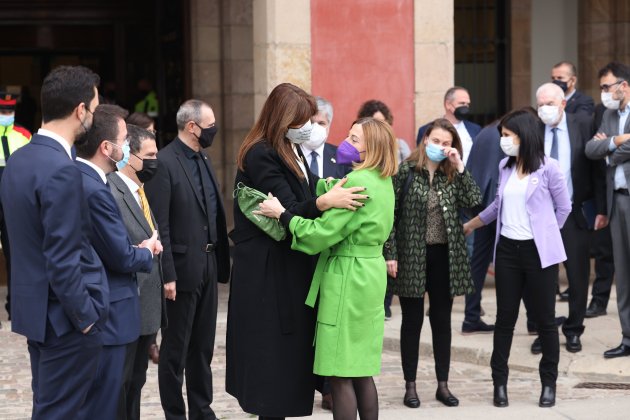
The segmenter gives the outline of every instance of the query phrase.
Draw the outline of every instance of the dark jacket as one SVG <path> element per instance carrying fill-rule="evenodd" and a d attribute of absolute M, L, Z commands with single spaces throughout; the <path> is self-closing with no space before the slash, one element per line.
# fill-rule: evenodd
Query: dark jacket
<path fill-rule="evenodd" d="M 464 120 L 464 125 L 474 143 L 475 138 L 481 130 L 481 126 L 468 120 Z M 418 145 L 422 139 L 427 128 L 430 123 L 428 123 L 419 128 L 416 143 Z"/>
<path fill-rule="evenodd" d="M 593 99 L 589 96 L 584 94 L 577 90 L 575 92 L 567 102 L 565 109 L 568 114 L 583 113 L 590 116 L 594 114 L 595 107 Z"/>
<path fill-rule="evenodd" d="M 234 242 L 233 271 L 228 314 L 226 352 L 226 391 L 235 397 L 246 412 L 262 416 L 277 417 L 293 417 L 310 415 L 313 407 L 315 380 L 313 373 L 315 312 L 305 302 L 315 268 L 315 257 L 291 250 L 291 236 L 280 242 L 274 241 L 245 217 L 236 204 L 234 210 L 234 229 L 229 235 Z M 244 171 L 238 170 L 234 185 L 240 182 L 265 193 L 271 192 L 293 214 L 313 219 L 321 214 L 316 206 L 315 186 L 316 178 L 309 172 L 309 182 L 296 176 L 266 142 L 261 142 L 250 149 L 245 158 Z"/>
<path fill-rule="evenodd" d="M 474 213 L 476 213 L 491 204 L 495 199 L 499 177 L 499 172 L 498 167 L 500 162 L 505 156 L 500 146 L 500 134 L 498 130 L 498 120 L 490 125 L 482 129 L 474 140 L 466 166 L 475 182 L 479 187 L 482 198 L 480 205 Z"/>

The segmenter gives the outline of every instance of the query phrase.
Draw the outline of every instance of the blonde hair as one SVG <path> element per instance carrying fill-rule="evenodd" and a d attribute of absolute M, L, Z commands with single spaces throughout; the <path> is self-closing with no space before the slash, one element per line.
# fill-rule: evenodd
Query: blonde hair
<path fill-rule="evenodd" d="M 428 158 L 426 152 L 426 148 L 425 141 L 434 129 L 441 129 L 450 133 L 452 138 L 452 142 L 451 147 L 456 148 L 461 156 L 462 152 L 461 140 L 454 126 L 446 118 L 438 118 L 429 124 L 420 143 L 418 145 L 416 149 L 412 152 L 407 161 L 416 161 L 415 172 L 420 172 L 427 162 Z M 441 163 L 440 161 L 438 168 L 447 175 L 448 182 L 452 182 L 455 177 L 456 170 L 450 162 L 445 158 Z"/>
<path fill-rule="evenodd" d="M 398 170 L 397 153 L 398 155 L 398 142 L 391 127 L 387 122 L 379 121 L 370 117 L 368 118 L 362 118 L 352 123 L 362 127 L 366 148 L 364 161 L 354 166 L 354 170 L 361 169 L 379 169 L 382 177 L 389 177 L 395 174 Z"/>

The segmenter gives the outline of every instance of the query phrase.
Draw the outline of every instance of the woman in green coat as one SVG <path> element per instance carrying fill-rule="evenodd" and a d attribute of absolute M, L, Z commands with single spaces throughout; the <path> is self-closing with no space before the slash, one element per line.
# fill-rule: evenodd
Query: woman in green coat
<path fill-rule="evenodd" d="M 418 359 L 419 341 L 424 315 L 424 293 L 428 291 L 430 304 L 430 320 L 432 332 L 435 367 L 438 384 L 436 399 L 448 406 L 458 406 L 459 400 L 450 393 L 447 385 L 450 361 L 451 333 L 451 311 L 454 296 L 472 293 L 473 288 L 463 229 L 459 214 L 460 209 L 478 205 L 481 199 L 479 189 L 470 174 L 466 171 L 461 158 L 462 149 L 460 140 L 456 130 L 447 119 L 437 119 L 428 126 L 422 141 L 406 162 L 402 164 L 394 180 L 396 195 L 396 223 L 389 240 L 385 245 L 388 273 L 393 279 L 389 289 L 399 296 L 402 314 L 401 335 L 401 357 L 406 389 L 403 401 L 406 406 L 416 408 L 420 406 L 415 384 Z"/>
<path fill-rule="evenodd" d="M 333 415 L 335 419 L 356 419 L 357 410 L 363 420 L 378 418 L 378 397 L 372 376 L 380 372 L 384 325 L 384 312 L 383 301 L 386 289 L 386 266 L 382 251 L 393 225 L 394 213 L 394 193 L 391 177 L 397 170 L 396 154 L 397 150 L 396 139 L 389 124 L 370 118 L 363 118 L 354 123 L 347 138 L 338 148 L 337 164 L 354 164 L 354 170 L 347 177 L 346 186 L 363 185 L 369 197 L 357 211 L 331 209 L 318 218 L 311 220 L 291 214 L 274 198 L 261 204 L 261 214 L 280 219 L 292 234 L 292 249 L 314 255 L 321 252 L 306 304 L 313 307 L 319 293 L 319 302 L 316 327 L 314 373 L 330 378 L 333 400 Z M 331 187 L 331 183 L 321 179 L 318 185 L 318 195 Z"/>

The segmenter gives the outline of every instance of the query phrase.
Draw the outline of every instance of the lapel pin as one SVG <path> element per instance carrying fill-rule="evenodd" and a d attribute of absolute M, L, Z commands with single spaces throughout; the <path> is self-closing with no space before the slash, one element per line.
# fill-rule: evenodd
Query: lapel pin
<path fill-rule="evenodd" d="M 335 158 L 332 158 L 330 159 L 332 163 L 336 163 L 336 162 Z"/>

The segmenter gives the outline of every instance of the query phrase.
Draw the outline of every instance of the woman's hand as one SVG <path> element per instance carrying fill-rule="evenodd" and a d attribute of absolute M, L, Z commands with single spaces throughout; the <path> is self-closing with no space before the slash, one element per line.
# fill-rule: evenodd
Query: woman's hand
<path fill-rule="evenodd" d="M 275 198 L 270 192 L 268 195 L 268 199 L 259 204 L 259 210 L 253 212 L 254 214 L 267 216 L 266 217 L 279 219 L 281 215 L 285 210 L 285 209 L 276 197 Z"/>
<path fill-rule="evenodd" d="M 387 271 L 388 275 L 393 278 L 396 278 L 397 274 L 397 260 L 388 260 L 386 261 Z"/>
<path fill-rule="evenodd" d="M 357 200 L 365 200 L 369 198 L 369 196 L 364 194 L 357 194 L 360 192 L 365 191 L 365 187 L 359 187 L 343 188 L 343 185 L 347 182 L 347 178 L 343 178 L 326 193 L 318 197 L 316 203 L 319 210 L 324 211 L 333 208 L 340 208 L 355 211 L 356 208 L 364 206 L 364 203 Z"/>
<path fill-rule="evenodd" d="M 447 158 L 451 164 L 455 167 L 459 173 L 463 173 L 464 169 L 464 165 L 458 150 L 453 147 L 444 147 L 444 153 Z"/>
<path fill-rule="evenodd" d="M 463 224 L 463 231 L 465 236 L 469 236 L 474 230 L 474 229 L 469 222 Z"/>

